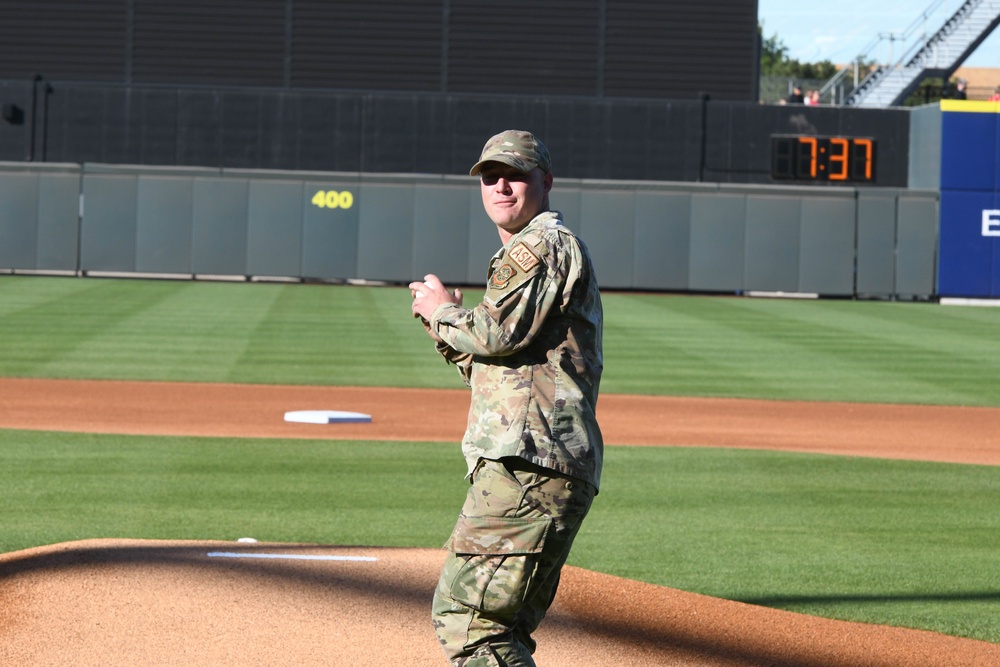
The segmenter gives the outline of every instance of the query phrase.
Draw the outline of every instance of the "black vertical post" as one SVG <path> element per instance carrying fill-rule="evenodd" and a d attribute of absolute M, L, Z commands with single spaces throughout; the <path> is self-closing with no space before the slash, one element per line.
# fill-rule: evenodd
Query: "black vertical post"
<path fill-rule="evenodd" d="M 54 88 L 46 81 L 42 85 L 42 113 L 41 136 L 41 162 L 47 162 L 47 144 L 49 120 L 49 99 Z"/>
<path fill-rule="evenodd" d="M 31 121 L 27 161 L 34 161 L 36 152 L 36 137 L 38 133 L 38 99 L 39 85 L 42 90 L 41 127 L 40 131 L 41 135 L 42 149 L 41 160 L 46 161 L 48 117 L 49 113 L 48 106 L 48 101 L 52 88 L 40 74 L 35 74 L 32 81 L 31 116 Z"/>
<path fill-rule="evenodd" d="M 34 161 L 36 136 L 37 114 L 37 101 L 38 85 L 42 78 L 40 74 L 35 74 L 32 80 L 32 93 L 31 98 L 30 121 L 29 150 L 28 149 L 27 161 Z"/>
<path fill-rule="evenodd" d="M 698 181 L 704 182 L 707 154 L 707 119 L 708 103 L 710 99 L 710 95 L 706 92 L 700 92 L 701 106 L 701 136 L 699 172 Z"/>

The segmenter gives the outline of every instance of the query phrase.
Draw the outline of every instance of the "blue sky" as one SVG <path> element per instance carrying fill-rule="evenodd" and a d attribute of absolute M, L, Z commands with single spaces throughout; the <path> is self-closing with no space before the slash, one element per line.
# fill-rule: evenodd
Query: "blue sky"
<path fill-rule="evenodd" d="M 947 18 L 962 4 L 961 0 L 841 0 L 835 2 L 810 2 L 806 0 L 758 0 L 758 15 L 766 38 L 776 34 L 789 49 L 789 56 L 802 62 L 829 60 L 837 64 L 847 63 L 861 53 L 882 34 L 901 35 L 915 23 L 919 24 L 911 32 L 911 42 L 925 32 L 933 33 L 942 26 Z M 962 64 L 967 67 L 1000 67 L 1000 28 L 997 28 L 977 50 Z M 900 42 L 883 39 L 869 55 L 879 63 L 888 62 L 892 45 L 894 59 L 902 55 Z M 925 12 L 929 17 L 925 23 L 918 20 Z"/>

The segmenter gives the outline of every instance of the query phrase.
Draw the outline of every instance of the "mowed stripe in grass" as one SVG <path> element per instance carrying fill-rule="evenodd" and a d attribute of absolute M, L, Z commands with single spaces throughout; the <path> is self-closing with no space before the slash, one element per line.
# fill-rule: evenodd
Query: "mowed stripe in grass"
<path fill-rule="evenodd" d="M 811 300 L 791 300 L 622 294 L 607 296 L 605 341 L 608 366 L 603 390 L 626 393 L 899 403 L 977 405 L 1000 405 L 1000 344 L 1000 308 L 957 308 L 933 304 Z"/>
<path fill-rule="evenodd" d="M 419 323 L 409 315 L 410 292 L 402 287 L 47 278 L 0 276 L 0 376 L 59 377 L 450 388 L 462 386 L 456 373 L 438 357 Z M 933 304 L 818 300 L 809 301 L 619 293 L 605 293 L 605 361 L 603 392 L 782 399 L 1000 406 L 1000 308 L 960 308 Z M 470 288 L 466 298 L 472 304 L 482 293 Z"/>

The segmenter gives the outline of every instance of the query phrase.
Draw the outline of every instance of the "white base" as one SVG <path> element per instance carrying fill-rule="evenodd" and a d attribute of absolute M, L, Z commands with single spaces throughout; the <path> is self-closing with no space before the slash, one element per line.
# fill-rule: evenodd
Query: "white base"
<path fill-rule="evenodd" d="M 330 410 L 303 410 L 301 411 L 293 411 L 284 413 L 284 420 L 288 422 L 311 423 L 318 424 L 341 423 L 370 423 L 372 419 L 371 415 L 362 413 Z"/>
<path fill-rule="evenodd" d="M 1000 305 L 1000 300 L 992 299 L 955 298 L 949 298 L 943 297 L 939 300 L 941 305 L 954 305 L 995 307 Z"/>

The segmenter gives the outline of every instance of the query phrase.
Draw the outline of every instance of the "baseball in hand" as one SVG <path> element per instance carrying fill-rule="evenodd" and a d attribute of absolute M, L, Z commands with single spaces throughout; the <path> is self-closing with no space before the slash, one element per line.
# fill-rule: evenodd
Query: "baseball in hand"
<path fill-rule="evenodd" d="M 418 289 L 414 291 L 414 296 L 417 297 L 424 297 L 426 293 Z M 426 287 L 426 283 L 422 283 L 425 285 Z"/>

